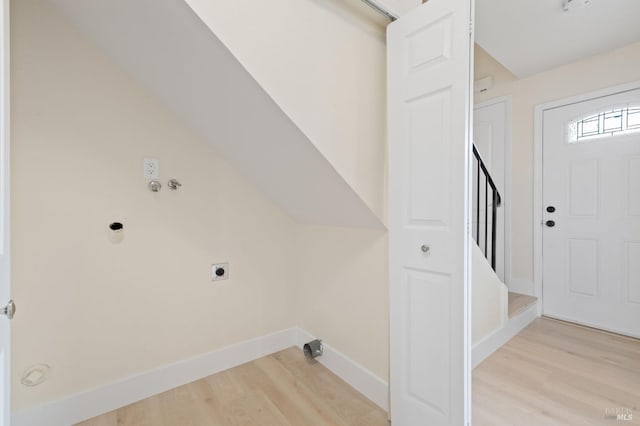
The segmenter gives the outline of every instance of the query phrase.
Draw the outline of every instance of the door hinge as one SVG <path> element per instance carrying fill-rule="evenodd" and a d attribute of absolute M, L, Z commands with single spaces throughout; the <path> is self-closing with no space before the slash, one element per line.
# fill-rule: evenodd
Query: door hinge
<path fill-rule="evenodd" d="M 469 23 L 469 35 L 472 35 L 473 33 L 473 20 L 470 20 Z"/>

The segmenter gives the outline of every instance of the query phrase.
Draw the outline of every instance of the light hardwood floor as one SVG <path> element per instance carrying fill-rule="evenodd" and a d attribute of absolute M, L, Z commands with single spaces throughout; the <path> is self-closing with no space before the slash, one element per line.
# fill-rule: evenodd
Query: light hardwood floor
<path fill-rule="evenodd" d="M 542 318 L 535 321 L 475 369 L 473 373 L 473 426 L 499 426 L 504 425 L 533 426 L 556 425 L 640 425 L 640 340 L 625 337 L 563 322 Z M 631 421 L 623 421 L 607 418 L 606 409 L 631 409 Z"/>
<path fill-rule="evenodd" d="M 473 373 L 473 426 L 617 425 L 640 425 L 640 340 L 633 339 L 549 319 L 542 318 L 535 321 L 475 369 Z M 331 425 L 388 426 L 387 414 L 318 363 L 307 363 L 299 349 L 291 348 L 286 350 L 211 376 L 84 422 L 83 426 L 135 425 L 145 426 L 268 425 L 312 426 Z M 607 417 L 607 410 L 630 409 L 631 421 L 620 422 Z"/>
<path fill-rule="evenodd" d="M 257 425 L 261 426 L 276 425 L 307 426 L 326 425 L 388 426 L 387 413 L 378 407 L 317 362 L 307 362 L 299 348 L 291 348 L 174 389 L 81 423 L 82 426 L 110 426 L 114 425 L 157 426 Z"/>
<path fill-rule="evenodd" d="M 508 317 L 511 318 L 517 315 L 523 311 L 531 305 L 537 301 L 537 297 L 517 293 L 509 292 L 508 295 Z"/>

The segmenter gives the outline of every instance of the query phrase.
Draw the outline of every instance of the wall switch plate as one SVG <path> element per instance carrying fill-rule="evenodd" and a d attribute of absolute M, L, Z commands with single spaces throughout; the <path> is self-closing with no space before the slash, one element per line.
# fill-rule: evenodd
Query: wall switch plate
<path fill-rule="evenodd" d="M 229 262 L 223 263 L 213 264 L 211 268 L 211 273 L 212 281 L 227 280 L 229 277 Z"/>
<path fill-rule="evenodd" d="M 153 158 L 144 158 L 143 163 L 143 172 L 144 178 L 149 179 L 159 179 L 159 167 L 158 160 Z"/>

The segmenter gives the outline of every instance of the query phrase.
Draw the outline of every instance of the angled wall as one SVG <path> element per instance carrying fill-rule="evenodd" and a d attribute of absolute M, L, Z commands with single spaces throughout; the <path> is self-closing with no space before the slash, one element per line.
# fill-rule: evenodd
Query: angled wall
<path fill-rule="evenodd" d="M 235 167 L 298 222 L 325 225 L 381 228 L 383 220 L 382 196 L 384 187 L 384 111 L 378 111 L 383 90 L 358 93 L 360 101 L 354 101 L 347 96 L 317 98 L 303 87 L 314 87 L 309 80 L 300 88 L 291 79 L 280 82 L 294 89 L 300 105 L 319 102 L 323 104 L 315 110 L 316 120 L 327 120 L 331 132 L 319 135 L 308 134 L 303 120 L 282 107 L 250 74 L 213 32 L 183 0 L 97 1 L 51 0 L 70 20 L 117 64 L 137 79 L 145 88 L 186 122 L 193 130 L 210 143 Z M 346 81 L 342 73 L 347 67 L 333 69 L 313 54 L 314 64 L 325 66 L 322 78 L 340 86 L 332 94 L 360 78 L 362 73 L 352 69 Z M 326 144 L 312 143 L 309 138 L 338 144 L 351 152 L 348 161 L 357 161 L 357 166 L 348 167 L 341 163 L 343 155 L 333 156 Z M 372 129 L 371 120 L 358 120 L 359 128 L 367 130 L 363 134 L 354 133 L 348 124 L 354 116 L 368 117 L 374 108 L 379 119 Z M 235 20 L 229 15 L 222 15 L 224 19 L 246 32 L 255 30 L 251 23 Z M 382 57 L 373 63 L 379 83 L 383 83 L 382 61 Z M 331 122 L 324 112 L 326 105 L 340 116 L 339 122 Z M 292 65 L 275 58 L 271 62 L 284 71 Z M 273 25 L 277 24 L 256 10 L 256 17 Z M 272 35 L 257 31 L 257 37 L 271 39 Z M 302 38 L 290 34 L 290 43 Z M 294 72 L 304 74 L 308 69 L 302 68 Z"/>
<path fill-rule="evenodd" d="M 384 218 L 386 107 L 386 57 L 385 28 L 389 21 L 370 9 L 359 0 L 277 0 L 254 2 L 230 0 L 185 0 L 198 15 L 231 51 L 282 109 L 300 128 L 377 215 Z M 420 4 L 420 0 L 386 0 L 377 2 L 400 14 Z"/>
<path fill-rule="evenodd" d="M 386 382 L 387 362 L 386 234 L 383 229 L 353 229 L 297 224 L 292 215 L 198 131 L 131 74 L 127 73 L 45 0 L 21 0 L 12 3 L 12 251 L 12 290 L 20 311 L 13 322 L 13 413 L 35 409 L 40 405 L 233 344 L 300 324 Z M 159 158 L 163 190 L 157 194 L 150 193 L 142 176 L 141 159 L 148 156 Z M 37 362 L 52 365 L 51 376 L 40 386 L 26 387 L 19 382 L 24 369 Z M 230 261 L 231 280 L 213 285 L 209 278 L 211 262 Z M 111 244 L 107 225 L 115 220 L 125 223 L 125 238 L 121 244 Z M 169 178 L 178 178 L 184 186 L 174 193 L 165 188 Z M 312 311 L 301 308 L 310 295 L 323 302 Z M 354 194 L 342 177 L 334 171 L 342 185 Z M 331 209 L 349 209 L 349 205 L 334 204 Z M 244 127 L 224 130 L 244 134 Z"/>

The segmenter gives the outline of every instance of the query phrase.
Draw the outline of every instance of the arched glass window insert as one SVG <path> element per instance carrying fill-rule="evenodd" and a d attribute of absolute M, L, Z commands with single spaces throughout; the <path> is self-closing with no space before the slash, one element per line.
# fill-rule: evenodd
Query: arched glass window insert
<path fill-rule="evenodd" d="M 610 108 L 595 114 L 579 118 L 568 123 L 568 143 L 577 143 L 596 138 L 600 138 L 640 131 L 640 105 Z"/>

